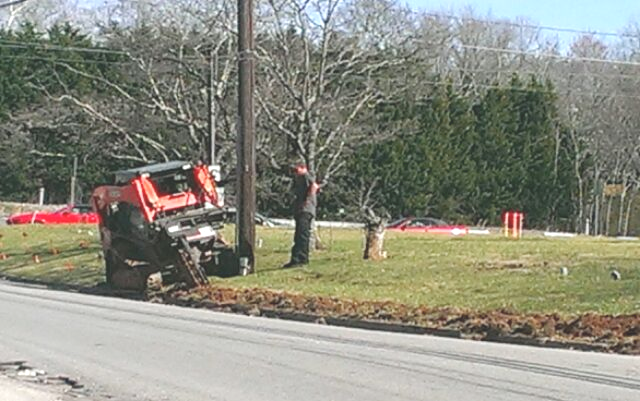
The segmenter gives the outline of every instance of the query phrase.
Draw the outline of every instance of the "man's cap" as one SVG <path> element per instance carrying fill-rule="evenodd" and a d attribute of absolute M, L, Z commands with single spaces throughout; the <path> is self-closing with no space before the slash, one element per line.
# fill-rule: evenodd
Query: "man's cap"
<path fill-rule="evenodd" d="M 303 175 L 307 173 L 308 171 L 306 164 L 302 163 L 299 163 L 291 165 L 291 170 L 295 172 L 295 174 L 299 175 Z"/>

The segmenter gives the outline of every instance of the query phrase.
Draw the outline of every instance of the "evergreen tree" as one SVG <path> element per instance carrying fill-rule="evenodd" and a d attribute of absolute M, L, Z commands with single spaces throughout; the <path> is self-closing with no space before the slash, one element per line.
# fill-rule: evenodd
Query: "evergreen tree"
<path fill-rule="evenodd" d="M 553 88 L 532 78 L 525 84 L 517 77 L 513 77 L 509 86 L 492 88 L 477 100 L 457 92 L 450 86 L 440 84 L 426 101 L 412 108 L 413 116 L 407 115 L 406 110 L 393 112 L 398 118 L 417 119 L 417 131 L 380 143 L 364 146 L 350 162 L 349 176 L 342 185 L 356 188 L 356 183 L 375 180 L 378 185 L 372 196 L 377 204 L 383 205 L 393 216 L 430 215 L 460 222 L 473 223 L 484 221 L 490 224 L 500 224 L 500 213 L 505 210 L 523 210 L 527 215 L 527 226 L 542 227 L 561 221 L 569 221 L 573 212 L 571 194 L 575 184 L 569 170 L 571 154 L 566 131 L 558 120 Z"/>
<path fill-rule="evenodd" d="M 55 96 L 69 92 L 80 96 L 100 96 L 110 89 L 86 75 L 117 76 L 118 72 L 113 66 L 123 59 L 121 55 L 101 51 L 90 38 L 69 25 L 54 26 L 46 32 L 38 32 L 32 24 L 23 24 L 18 31 L 0 31 L 0 39 L 5 45 L 0 47 L 0 152 L 4 155 L 0 162 L 0 197 L 5 200 L 33 200 L 36 196 L 38 186 L 44 186 L 51 202 L 66 202 L 68 195 L 68 181 L 72 171 L 73 156 L 92 161 L 79 169 L 79 182 L 84 182 L 89 192 L 94 183 L 104 180 L 105 174 L 114 168 L 112 161 L 104 158 L 104 142 L 90 132 L 91 123 L 84 115 L 73 108 L 48 101 L 46 95 Z M 95 52 L 79 50 L 94 48 Z"/>

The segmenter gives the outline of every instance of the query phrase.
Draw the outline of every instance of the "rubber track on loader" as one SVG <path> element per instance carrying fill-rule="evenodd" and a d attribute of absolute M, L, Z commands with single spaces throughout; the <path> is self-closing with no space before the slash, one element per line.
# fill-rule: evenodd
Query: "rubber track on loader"
<path fill-rule="evenodd" d="M 178 249 L 182 266 L 186 271 L 189 276 L 191 283 L 187 283 L 191 286 L 195 287 L 199 287 L 204 286 L 209 284 L 208 278 L 202 269 L 198 265 L 194 259 L 193 253 L 189 250 L 190 248 L 188 244 L 185 239 L 181 239 Z"/>

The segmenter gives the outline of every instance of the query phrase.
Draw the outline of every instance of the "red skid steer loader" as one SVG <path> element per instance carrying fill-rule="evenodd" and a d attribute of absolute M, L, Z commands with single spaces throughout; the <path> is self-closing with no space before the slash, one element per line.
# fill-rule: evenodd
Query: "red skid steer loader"
<path fill-rule="evenodd" d="M 233 250 L 224 240 L 220 234 L 225 218 L 225 211 L 219 203 L 214 179 L 205 165 L 196 165 L 186 162 L 175 161 L 115 172 L 112 185 L 102 186 L 95 189 L 91 198 L 93 208 L 100 218 L 100 233 L 106 268 L 106 281 L 113 289 L 143 291 L 175 284 L 191 288 L 208 284 L 208 275 L 227 277 L 239 274 L 239 264 Z"/>

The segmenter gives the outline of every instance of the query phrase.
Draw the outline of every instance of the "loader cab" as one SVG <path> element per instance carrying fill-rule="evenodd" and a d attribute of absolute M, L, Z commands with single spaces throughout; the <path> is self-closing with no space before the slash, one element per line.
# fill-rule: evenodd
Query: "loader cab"
<path fill-rule="evenodd" d="M 119 186 L 127 185 L 133 179 L 142 175 L 146 176 L 152 181 L 159 196 L 173 195 L 190 191 L 197 191 L 200 185 L 194 178 L 194 171 L 195 167 L 189 162 L 177 161 L 168 162 L 119 171 L 115 172 L 113 182 Z M 212 172 L 211 177 L 217 182 L 216 174 Z"/>
<path fill-rule="evenodd" d="M 155 182 L 159 195 L 171 195 L 186 192 L 194 188 L 193 180 L 190 175 L 188 175 L 183 172 L 177 172 L 172 174 L 168 175 L 154 177 L 153 180 Z"/>
<path fill-rule="evenodd" d="M 190 176 L 189 171 L 193 169 L 192 163 L 180 161 L 173 161 L 162 163 L 124 170 L 114 172 L 114 183 L 119 186 L 126 185 L 134 178 L 144 174 L 148 175 L 153 182 L 161 189 L 162 188 L 168 191 L 172 190 L 174 186 L 188 189 L 189 183 L 187 179 Z"/>
<path fill-rule="evenodd" d="M 139 208 L 147 222 L 151 222 L 159 218 L 199 208 L 222 207 L 218 201 L 217 190 L 214 179 L 210 173 L 209 168 L 203 165 L 194 165 L 188 162 L 180 161 L 169 162 L 150 165 L 115 172 L 112 181 L 118 187 L 124 188 L 123 193 L 129 193 L 127 197 Z"/>

